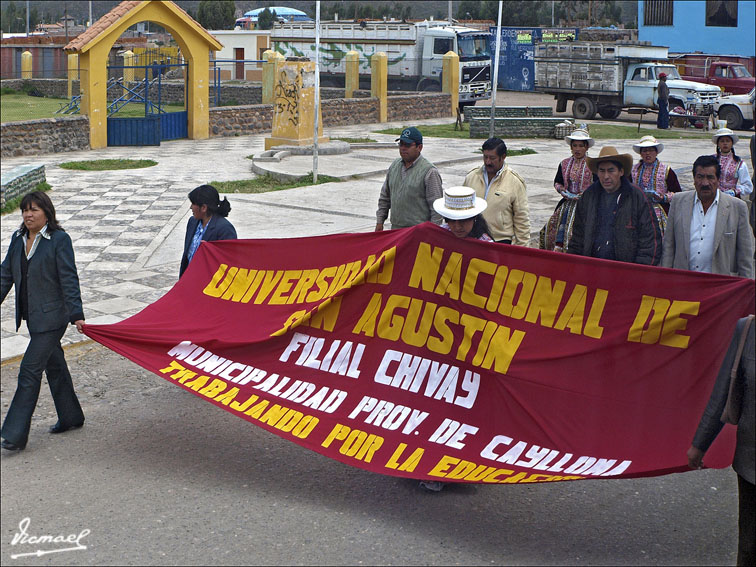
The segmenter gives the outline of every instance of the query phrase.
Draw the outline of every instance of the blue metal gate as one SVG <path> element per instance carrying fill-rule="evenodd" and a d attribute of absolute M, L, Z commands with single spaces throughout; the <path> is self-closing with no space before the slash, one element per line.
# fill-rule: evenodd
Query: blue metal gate
<path fill-rule="evenodd" d="M 163 101 L 164 93 L 163 77 L 169 68 L 183 68 L 186 72 L 187 64 L 154 64 L 135 66 L 109 66 L 107 70 L 130 69 L 143 69 L 145 79 L 138 83 L 124 84 L 123 78 L 113 78 L 108 81 L 109 100 L 107 126 L 107 146 L 129 146 L 160 145 L 161 140 L 170 140 L 188 137 L 188 113 L 186 109 L 173 112 L 167 110 Z M 126 117 L 116 115 L 128 105 L 144 105 L 144 116 Z"/>

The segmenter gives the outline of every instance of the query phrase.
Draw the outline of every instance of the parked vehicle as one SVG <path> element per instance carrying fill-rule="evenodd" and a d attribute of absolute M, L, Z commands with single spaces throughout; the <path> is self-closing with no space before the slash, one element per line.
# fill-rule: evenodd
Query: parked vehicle
<path fill-rule="evenodd" d="M 666 62 L 669 48 L 640 43 L 588 42 L 567 43 L 536 43 L 535 62 L 535 90 L 553 95 L 557 101 L 556 111 L 565 112 L 568 100 L 573 100 L 573 115 L 578 119 L 592 119 L 597 112 L 605 119 L 614 119 L 624 110 L 632 107 L 657 109 L 659 74 L 666 73 L 669 92 L 669 108 L 680 106 L 699 115 L 712 114 L 714 104 L 721 94 L 716 86 L 682 80 L 675 66 Z"/>
<path fill-rule="evenodd" d="M 724 61 L 711 61 L 707 59 L 701 76 L 695 75 L 683 75 L 682 78 L 689 80 L 710 84 L 718 86 L 724 93 L 739 94 L 746 94 L 750 92 L 756 84 L 756 80 L 743 64 Z"/>
<path fill-rule="evenodd" d="M 752 88 L 749 94 L 722 96 L 715 105 L 715 109 L 720 120 L 727 120 L 727 127 L 731 129 L 753 128 L 754 124 L 754 106 L 756 98 L 756 89 Z"/>
<path fill-rule="evenodd" d="M 478 100 L 489 100 L 491 95 L 491 71 L 488 32 L 449 24 L 445 22 L 424 21 L 419 23 L 368 21 L 358 22 L 334 21 L 321 23 L 320 33 L 321 51 L 320 65 L 322 86 L 344 86 L 346 52 L 353 50 L 359 53 L 360 88 L 370 88 L 370 57 L 376 52 L 385 52 L 388 58 L 388 90 L 441 91 L 442 58 L 449 51 L 457 52 L 460 59 L 459 106 L 472 105 Z M 275 25 L 271 37 L 275 50 L 286 56 L 314 56 L 315 31 L 314 23 L 291 22 Z"/>

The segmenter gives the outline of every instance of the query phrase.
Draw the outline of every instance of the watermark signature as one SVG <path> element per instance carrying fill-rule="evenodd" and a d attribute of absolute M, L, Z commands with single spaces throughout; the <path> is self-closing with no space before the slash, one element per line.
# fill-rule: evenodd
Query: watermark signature
<path fill-rule="evenodd" d="M 85 537 L 90 534 L 90 529 L 84 529 L 79 534 L 61 535 L 30 535 L 28 531 L 31 519 L 27 517 L 20 521 L 18 530 L 14 535 L 10 545 L 38 545 L 45 544 L 75 544 L 75 545 L 63 548 L 51 549 L 37 549 L 36 551 L 14 554 L 10 555 L 12 559 L 30 556 L 35 556 L 39 557 L 44 555 L 69 551 L 86 550 L 86 546 L 81 544 L 81 540 Z"/>

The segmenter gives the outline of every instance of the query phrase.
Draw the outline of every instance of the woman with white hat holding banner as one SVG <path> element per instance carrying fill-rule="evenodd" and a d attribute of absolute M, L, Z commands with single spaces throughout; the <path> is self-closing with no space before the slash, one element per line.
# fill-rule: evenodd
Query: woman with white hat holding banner
<path fill-rule="evenodd" d="M 587 166 L 586 157 L 587 150 L 594 145 L 594 141 L 586 130 L 579 128 L 564 138 L 571 150 L 572 155 L 560 162 L 554 181 L 554 186 L 556 190 L 562 197 L 550 219 L 540 232 L 540 248 L 563 252 L 567 249 L 572 232 L 572 228 L 577 201 L 584 190 L 597 179 Z"/>
<path fill-rule="evenodd" d="M 434 201 L 433 208 L 444 220 L 441 227 L 451 231 L 457 238 L 470 238 L 492 242 L 488 225 L 482 215 L 488 205 L 484 199 L 477 197 L 474 188 L 461 186 L 444 189 L 442 197 Z"/>
<path fill-rule="evenodd" d="M 658 154 L 662 152 L 665 146 L 653 136 L 649 135 L 641 138 L 639 142 L 633 145 L 633 150 L 641 156 L 641 160 L 633 165 L 632 172 L 632 181 L 642 189 L 653 205 L 660 228 L 663 234 L 666 227 L 666 220 L 669 209 L 669 204 L 673 194 L 682 190 L 677 177 L 672 168 L 659 161 Z"/>
<path fill-rule="evenodd" d="M 727 194 L 739 197 L 752 193 L 753 187 L 746 163 L 735 154 L 734 146 L 739 140 L 738 136 L 729 128 L 720 128 L 711 138 L 717 149 L 716 156 L 720 162 L 721 172 L 719 189 Z"/>

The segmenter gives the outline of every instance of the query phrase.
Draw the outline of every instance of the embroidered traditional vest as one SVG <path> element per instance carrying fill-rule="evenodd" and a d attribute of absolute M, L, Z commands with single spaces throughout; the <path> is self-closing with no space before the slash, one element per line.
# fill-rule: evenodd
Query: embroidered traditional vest
<path fill-rule="evenodd" d="M 657 159 L 652 166 L 646 166 L 642 161 L 635 164 L 632 169 L 632 176 L 633 182 L 641 188 L 644 192 L 648 191 L 656 193 L 660 195 L 667 193 L 666 179 L 668 174 L 668 167 Z"/>
<path fill-rule="evenodd" d="M 718 156 L 721 169 L 720 182 L 719 188 L 723 191 L 732 190 L 738 193 L 736 189 L 738 178 L 738 169 L 740 164 L 740 160 L 736 161 L 733 157 L 731 152 L 728 154 Z"/>
<path fill-rule="evenodd" d="M 592 173 L 587 166 L 586 159 L 577 160 L 573 157 L 565 158 L 561 163 L 561 167 L 565 185 L 565 189 L 576 194 L 581 194 L 592 183 L 593 179 Z"/>

